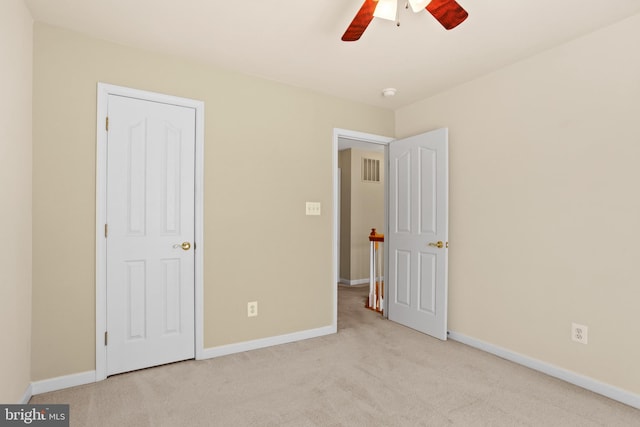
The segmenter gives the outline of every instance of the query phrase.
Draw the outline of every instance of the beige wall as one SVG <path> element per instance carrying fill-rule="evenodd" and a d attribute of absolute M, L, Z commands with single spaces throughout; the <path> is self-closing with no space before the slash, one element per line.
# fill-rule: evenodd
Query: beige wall
<path fill-rule="evenodd" d="M 376 228 L 378 233 L 384 233 L 384 153 L 353 148 L 339 151 L 339 164 L 342 170 L 341 191 L 341 198 L 340 279 L 351 282 L 365 279 L 369 280 L 369 255 L 370 247 L 368 237 L 372 228 Z M 362 182 L 362 161 L 363 157 L 380 160 L 380 183 Z"/>
<path fill-rule="evenodd" d="M 339 278 L 341 281 L 350 280 L 351 276 L 350 268 L 351 264 L 351 172 L 351 150 L 341 150 L 338 154 L 338 162 L 341 170 L 340 209 L 340 265 Z"/>
<path fill-rule="evenodd" d="M 450 262 L 449 325 L 451 330 L 640 394 L 640 322 L 638 317 L 640 296 L 640 246 L 636 240 L 640 232 L 640 79 L 640 14 L 619 23 L 396 112 L 396 131 L 398 138 L 440 127 L 450 128 Z M 589 326 L 589 344 L 585 345 L 570 341 L 571 321 Z"/>
<path fill-rule="evenodd" d="M 379 134 L 393 133 L 393 112 L 375 108 L 177 58 L 132 49 L 41 24 L 36 24 L 34 50 L 34 267 L 33 380 L 37 380 L 94 369 L 94 321 L 95 139 L 96 85 L 98 81 L 205 101 L 205 348 L 331 325 L 333 312 L 332 241 L 332 134 L 335 127 Z M 313 218 L 305 215 L 305 201 L 321 201 L 323 216 Z M 259 302 L 259 318 L 246 318 L 246 303 L 255 300 Z"/>
<path fill-rule="evenodd" d="M 370 244 L 368 238 L 372 228 L 376 228 L 379 233 L 384 233 L 384 153 L 369 151 L 353 148 L 351 156 L 351 225 L 350 229 L 351 235 L 351 255 L 350 276 L 351 280 L 369 279 L 369 268 Z M 363 157 L 380 160 L 381 181 L 377 183 L 363 182 L 362 177 L 362 161 Z"/>
<path fill-rule="evenodd" d="M 32 63 L 33 21 L 30 13 L 21 0 L 3 0 L 0 4 L 0 95 L 0 215 L 0 323 L 2 330 L 0 334 L 0 403 L 19 403 L 30 383 L 30 365 L 32 260 L 32 233 L 31 229 L 32 209 L 31 195 L 32 187 Z"/>

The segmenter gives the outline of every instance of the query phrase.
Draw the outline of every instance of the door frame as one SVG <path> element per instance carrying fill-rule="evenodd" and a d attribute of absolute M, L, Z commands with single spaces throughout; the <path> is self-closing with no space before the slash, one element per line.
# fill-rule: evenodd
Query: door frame
<path fill-rule="evenodd" d="M 333 157 L 332 161 L 333 169 L 333 217 L 332 221 L 333 225 L 333 277 L 334 283 L 333 288 L 334 292 L 333 299 L 334 304 L 333 309 L 333 331 L 337 333 L 338 307 L 338 289 L 339 273 L 338 269 L 339 243 L 338 228 L 339 220 L 338 200 L 339 192 L 338 157 L 339 139 L 342 138 L 380 145 L 384 145 L 384 156 L 385 174 L 388 169 L 388 144 L 396 138 L 337 128 L 333 129 Z M 387 234 L 388 224 L 388 179 L 385 179 L 384 188 L 384 206 L 385 228 L 384 233 Z M 388 270 L 387 265 L 388 257 L 385 252 L 384 281 L 388 283 L 386 275 Z M 384 306 L 384 315 L 386 316 L 388 310 Z M 383 303 L 387 303 L 386 297 Z"/>
<path fill-rule="evenodd" d="M 95 349 L 96 381 L 104 380 L 106 376 L 106 347 L 104 343 L 104 335 L 107 326 L 106 263 L 106 243 L 104 226 L 106 222 L 107 142 L 106 121 L 109 95 L 115 95 L 191 108 L 195 108 L 195 163 L 194 174 L 195 184 L 194 205 L 195 225 L 194 244 L 197 248 L 194 253 L 194 303 L 195 359 L 202 359 L 204 347 L 203 322 L 204 316 L 203 295 L 204 211 L 204 102 L 202 101 L 124 87 L 98 82 L 97 87 L 96 147 L 96 242 L 95 253 L 96 257 L 95 296 L 96 300 L 95 313 L 96 336 Z"/>

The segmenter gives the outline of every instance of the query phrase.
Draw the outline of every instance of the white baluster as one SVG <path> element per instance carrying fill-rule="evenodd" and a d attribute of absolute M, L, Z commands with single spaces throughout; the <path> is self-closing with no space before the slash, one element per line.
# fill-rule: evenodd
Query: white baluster
<path fill-rule="evenodd" d="M 376 282 L 375 275 L 375 242 L 371 240 L 370 245 L 370 274 L 369 272 L 370 282 L 369 299 L 368 304 L 369 308 L 375 309 L 375 280 Z"/>

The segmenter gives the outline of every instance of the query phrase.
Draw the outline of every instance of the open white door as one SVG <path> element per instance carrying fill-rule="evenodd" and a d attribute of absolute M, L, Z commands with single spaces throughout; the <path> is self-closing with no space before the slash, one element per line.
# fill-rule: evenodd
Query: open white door
<path fill-rule="evenodd" d="M 109 94 L 108 111 L 106 226 L 107 329 L 108 335 L 106 373 L 108 375 L 191 358 L 195 355 L 194 330 L 194 183 L 196 112 L 193 108 Z"/>
<path fill-rule="evenodd" d="M 388 255 L 389 259 L 388 282 L 388 315 L 389 319 L 445 341 L 447 334 L 447 273 L 448 241 L 448 130 L 444 128 L 404 139 L 394 141 L 389 144 L 389 204 Z"/>

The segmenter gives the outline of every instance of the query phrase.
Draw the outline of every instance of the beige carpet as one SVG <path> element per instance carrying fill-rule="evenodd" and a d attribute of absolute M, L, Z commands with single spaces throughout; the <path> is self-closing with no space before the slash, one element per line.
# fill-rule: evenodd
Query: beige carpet
<path fill-rule="evenodd" d="M 334 335 L 202 361 L 188 361 L 111 377 L 98 383 L 35 396 L 30 403 L 70 403 L 71 426 L 402 426 L 640 426 L 640 411 L 453 341 L 441 342 L 384 319 L 379 315 L 363 308 L 367 287 L 339 287 L 339 333 Z"/>

